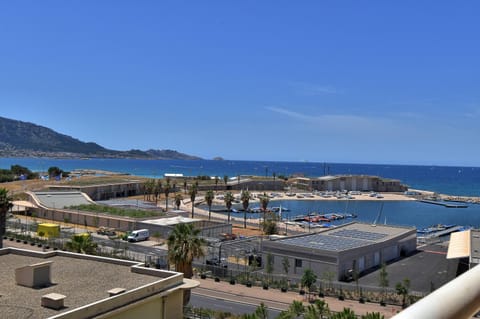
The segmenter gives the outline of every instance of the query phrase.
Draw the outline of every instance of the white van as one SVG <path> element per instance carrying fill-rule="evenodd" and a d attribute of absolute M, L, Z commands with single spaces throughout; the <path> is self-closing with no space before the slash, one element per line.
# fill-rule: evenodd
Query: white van
<path fill-rule="evenodd" d="M 135 230 L 131 232 L 127 239 L 129 242 L 136 242 L 146 240 L 150 239 L 149 238 L 149 230 L 147 229 L 141 229 L 139 230 Z"/>

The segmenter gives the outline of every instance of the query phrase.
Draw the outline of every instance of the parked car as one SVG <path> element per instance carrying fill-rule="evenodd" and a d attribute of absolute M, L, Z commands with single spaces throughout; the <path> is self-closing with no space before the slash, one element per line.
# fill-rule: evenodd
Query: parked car
<path fill-rule="evenodd" d="M 220 260 L 217 258 L 209 258 L 211 259 L 207 259 L 206 262 L 207 265 L 212 265 L 220 267 L 227 268 L 228 266 L 228 264 L 225 258 L 221 258 L 221 260 Z"/>
<path fill-rule="evenodd" d="M 97 234 L 103 235 L 112 236 L 116 235 L 116 232 L 114 228 L 105 227 L 101 226 L 103 227 L 99 227 L 97 231 Z"/>

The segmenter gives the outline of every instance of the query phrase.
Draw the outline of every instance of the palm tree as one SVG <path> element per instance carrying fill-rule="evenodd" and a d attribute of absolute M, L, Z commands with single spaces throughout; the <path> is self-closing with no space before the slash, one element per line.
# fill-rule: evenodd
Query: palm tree
<path fill-rule="evenodd" d="M 97 248 L 97 244 L 93 241 L 91 236 L 88 234 L 89 235 L 83 234 L 79 234 L 77 235 L 73 235 L 70 241 L 66 243 L 66 247 L 70 250 L 78 253 L 89 254 L 93 254 Z"/>
<path fill-rule="evenodd" d="M 168 197 L 171 190 L 170 180 L 167 176 L 165 184 L 163 188 L 163 192 L 164 192 L 166 199 L 165 197 L 166 207 L 166 211 L 168 211 Z"/>
<path fill-rule="evenodd" d="M 406 300 L 409 292 L 410 284 L 410 280 L 407 278 L 406 278 L 402 281 L 404 282 L 399 282 L 396 284 L 395 289 L 397 294 L 402 296 L 402 308 L 405 308 L 406 306 Z"/>
<path fill-rule="evenodd" d="M 227 209 L 228 216 L 227 223 L 230 223 L 230 219 L 231 211 L 232 204 L 234 200 L 234 197 L 232 193 L 231 192 L 227 192 L 224 197 L 224 201 Z"/>
<path fill-rule="evenodd" d="M 381 313 L 377 312 L 373 312 L 371 313 L 367 312 L 366 314 L 361 316 L 361 319 L 384 319 L 385 317 Z"/>
<path fill-rule="evenodd" d="M 162 191 L 162 184 L 160 178 L 155 184 L 154 189 L 155 201 L 155 205 L 159 204 L 158 203 L 158 198 L 160 194 Z"/>
<path fill-rule="evenodd" d="M 261 319 L 268 319 L 268 308 L 262 301 L 259 306 L 256 309 L 254 314 L 256 315 L 256 318 Z"/>
<path fill-rule="evenodd" d="M 227 190 L 228 176 L 229 175 L 224 175 L 223 179 L 224 181 L 225 186 L 225 190 Z"/>
<path fill-rule="evenodd" d="M 189 193 L 191 201 L 192 209 L 192 213 L 191 217 L 194 218 L 194 204 L 197 192 L 197 186 L 196 184 L 192 184 L 190 188 Z"/>
<path fill-rule="evenodd" d="M 7 214 L 10 208 L 14 205 L 12 203 L 12 198 L 8 195 L 8 191 L 4 188 L 0 188 L 0 248 L 3 248 L 3 236 L 5 235 Z"/>
<path fill-rule="evenodd" d="M 297 317 L 304 313 L 305 309 L 305 308 L 302 302 L 300 301 L 294 300 L 290 305 L 288 311 L 295 315 Z"/>
<path fill-rule="evenodd" d="M 214 196 L 214 194 L 212 190 L 208 190 L 205 195 L 205 200 L 208 206 L 209 210 L 209 218 L 207 219 L 211 220 L 211 207 L 213 202 Z"/>
<path fill-rule="evenodd" d="M 185 278 L 192 278 L 193 274 L 193 269 L 192 264 L 194 259 L 204 256 L 204 247 L 206 243 L 204 239 L 199 237 L 200 229 L 194 228 L 193 223 L 181 223 L 176 225 L 167 239 L 168 253 L 168 258 L 169 262 L 175 265 L 175 270 L 179 272 L 183 272 Z M 188 289 L 184 291 L 184 307 L 190 300 L 191 291 Z"/>
<path fill-rule="evenodd" d="M 265 224 L 266 220 L 266 213 L 269 201 L 269 199 L 265 192 L 260 198 L 260 203 L 261 209 L 263 212 L 263 221 Z"/>
<path fill-rule="evenodd" d="M 196 258 L 204 256 L 204 251 L 203 249 L 206 243 L 205 240 L 199 237 L 200 229 L 194 228 L 193 223 L 180 223 L 175 226 L 167 240 L 168 250 L 168 258 L 170 263 L 175 264 L 175 270 L 179 272 L 183 272 L 185 278 L 192 278 L 193 274 L 192 262 Z"/>
<path fill-rule="evenodd" d="M 389 285 L 388 274 L 386 268 L 386 264 L 384 263 L 382 263 L 381 268 L 379 274 L 379 284 L 382 289 L 382 302 L 384 302 L 385 297 L 386 293 L 386 289 Z"/>
<path fill-rule="evenodd" d="M 181 201 L 183 200 L 183 197 L 181 193 L 177 193 L 176 195 L 175 193 L 175 199 L 174 197 L 175 204 L 177 208 L 178 211 L 180 208 Z"/>
<path fill-rule="evenodd" d="M 305 269 L 304 273 L 301 279 L 301 282 L 302 286 L 307 288 L 308 290 L 308 299 L 310 299 L 310 294 L 311 288 L 315 283 L 317 280 L 317 276 L 313 271 L 312 269 L 308 268 L 306 269 Z"/>
<path fill-rule="evenodd" d="M 215 191 L 217 191 L 217 189 L 219 181 L 219 177 L 217 176 L 215 176 Z"/>
<path fill-rule="evenodd" d="M 342 312 L 341 312 L 336 313 L 329 318 L 333 319 L 356 319 L 357 317 L 352 309 L 348 308 L 344 308 Z"/>
<path fill-rule="evenodd" d="M 155 180 L 153 179 L 148 179 L 144 184 L 144 200 L 150 200 L 150 195 L 154 193 L 155 184 Z"/>
<path fill-rule="evenodd" d="M 247 212 L 249 205 L 250 196 L 250 192 L 248 190 L 246 191 L 242 191 L 241 195 L 241 199 L 244 212 L 244 228 L 246 228 Z"/>

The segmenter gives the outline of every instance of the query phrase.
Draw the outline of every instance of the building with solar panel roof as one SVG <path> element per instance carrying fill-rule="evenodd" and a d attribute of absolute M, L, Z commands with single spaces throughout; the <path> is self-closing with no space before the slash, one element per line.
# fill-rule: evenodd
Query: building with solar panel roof
<path fill-rule="evenodd" d="M 360 275 L 365 272 L 382 264 L 416 251 L 416 228 L 390 225 L 376 225 L 354 222 L 316 233 L 263 241 L 262 246 L 263 255 L 271 254 L 273 258 L 274 273 L 284 274 L 283 259 L 287 257 L 290 264 L 289 277 L 294 280 L 302 277 L 304 270 L 310 268 L 320 277 L 327 272 L 334 273 L 337 280 L 350 280 L 355 272 Z"/>

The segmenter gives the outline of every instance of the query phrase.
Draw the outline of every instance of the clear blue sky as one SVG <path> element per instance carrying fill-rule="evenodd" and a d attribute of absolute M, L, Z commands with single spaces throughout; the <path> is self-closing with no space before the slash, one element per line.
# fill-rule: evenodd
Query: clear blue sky
<path fill-rule="evenodd" d="M 87 142 L 92 141 L 110 149 L 172 149 L 206 158 L 221 156 L 228 159 L 251 160 L 424 164 L 480 166 L 480 1 L 470 1 L 179 1 L 48 1 L 0 1 L 0 116 L 39 124 Z"/>

